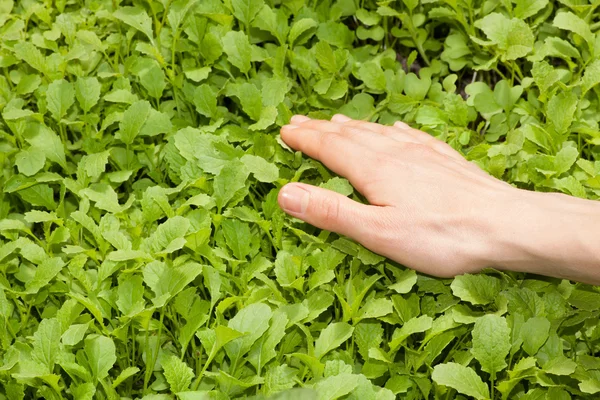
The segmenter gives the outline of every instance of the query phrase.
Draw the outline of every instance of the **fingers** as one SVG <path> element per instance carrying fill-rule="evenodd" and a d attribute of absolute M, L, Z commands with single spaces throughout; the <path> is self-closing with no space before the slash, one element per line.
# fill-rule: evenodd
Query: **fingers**
<path fill-rule="evenodd" d="M 464 161 L 464 157 L 450 146 L 446 143 L 422 131 L 412 128 L 404 122 L 398 121 L 392 127 L 370 122 L 357 120 L 353 120 L 345 116 L 337 114 L 331 120 L 342 124 L 371 131 L 401 142 L 409 142 L 422 144 L 430 147 L 438 152 L 454 159 Z"/>
<path fill-rule="evenodd" d="M 373 158 L 373 151 L 369 148 L 341 134 L 333 132 L 305 128 L 293 125 L 286 125 L 281 130 L 281 135 L 284 141 L 291 147 L 300 151 L 310 157 L 320 161 L 326 166 L 334 172 L 347 178 L 355 185 L 360 186 L 361 178 L 365 173 L 364 162 Z"/>
<path fill-rule="evenodd" d="M 332 117 L 332 121 L 322 120 L 315 120 L 302 116 L 294 116 L 291 120 L 290 125 L 306 129 L 311 129 L 319 131 L 336 133 L 344 137 L 359 143 L 363 146 L 367 146 L 372 149 L 378 151 L 384 151 L 390 149 L 390 139 L 382 135 L 373 135 L 373 131 L 360 127 L 356 127 L 350 124 L 338 123 Z"/>
<path fill-rule="evenodd" d="M 297 183 L 292 183 L 283 187 L 279 194 L 278 201 L 280 206 L 285 212 L 318 228 L 334 232 L 347 236 L 362 243 L 368 243 L 374 235 L 374 231 L 384 217 L 383 208 L 379 207 L 360 204 L 340 194 L 324 189 L 309 185 Z"/>
<path fill-rule="evenodd" d="M 358 120 L 354 120 L 341 114 L 337 114 L 332 117 L 332 121 L 336 122 L 344 126 L 349 126 L 365 130 L 385 136 L 396 141 L 419 143 L 421 142 L 411 135 L 407 131 L 394 126 L 395 127 L 386 126 L 381 124 Z M 412 129 L 408 125 L 404 124 L 408 129 Z"/>
<path fill-rule="evenodd" d="M 412 128 L 404 122 L 398 121 L 391 127 L 371 122 L 357 120 L 353 120 L 343 115 L 337 114 L 332 117 L 332 121 L 348 126 L 366 130 L 383 135 L 394 140 L 402 142 L 409 142 L 422 144 L 430 147 L 438 152 L 454 159 L 464 161 L 464 157 L 450 146 L 446 143 L 422 131 Z"/>

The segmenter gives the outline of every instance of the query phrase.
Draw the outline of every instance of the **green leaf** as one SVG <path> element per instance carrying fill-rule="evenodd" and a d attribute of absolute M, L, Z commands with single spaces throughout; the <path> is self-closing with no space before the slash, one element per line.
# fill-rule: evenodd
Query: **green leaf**
<path fill-rule="evenodd" d="M 143 279 L 138 275 L 134 275 L 120 281 L 117 290 L 118 297 L 116 301 L 116 305 L 123 315 L 130 316 L 137 314 L 144 310 L 145 303 L 144 296 Z"/>
<path fill-rule="evenodd" d="M 223 49 L 227 55 L 229 62 L 240 70 L 243 74 L 247 74 L 251 68 L 251 54 L 252 50 L 248 38 L 245 33 L 237 31 L 229 31 L 223 38 Z"/>
<path fill-rule="evenodd" d="M 251 235 L 251 231 L 249 225 L 236 219 L 226 219 L 221 224 L 227 245 L 232 251 L 235 257 L 239 260 L 245 260 L 252 250 Z"/>
<path fill-rule="evenodd" d="M 264 0 L 232 0 L 231 4 L 233 8 L 233 15 L 248 28 L 254 19 L 261 10 L 264 5 Z"/>
<path fill-rule="evenodd" d="M 369 350 L 372 348 L 378 348 L 383 341 L 384 330 L 379 322 L 369 322 L 361 321 L 355 328 L 354 335 L 354 339 L 358 346 L 358 349 L 363 359 L 368 360 L 369 358 Z"/>
<path fill-rule="evenodd" d="M 248 352 L 256 341 L 267 331 L 272 314 L 270 307 L 262 303 L 254 303 L 242 309 L 228 322 L 227 327 L 245 335 L 229 341 L 224 346 L 227 353 L 232 360 L 237 360 Z M 228 333 L 222 340 L 230 338 L 232 334 Z"/>
<path fill-rule="evenodd" d="M 75 91 L 71 83 L 62 79 L 53 82 L 49 85 L 46 94 L 48 110 L 49 110 L 56 121 L 61 121 L 66 115 L 70 107 L 74 104 L 75 98 Z"/>
<path fill-rule="evenodd" d="M 359 376 L 353 374 L 345 373 L 333 376 L 332 376 L 318 382 L 314 387 L 317 392 L 317 399 L 322 400 L 332 400 L 341 398 L 355 390 L 359 383 Z"/>
<path fill-rule="evenodd" d="M 28 64 L 33 68 L 45 74 L 47 65 L 46 62 L 46 57 L 41 53 L 39 49 L 30 42 L 26 41 L 21 41 L 14 46 L 14 50 L 16 57 L 24 61 Z"/>
<path fill-rule="evenodd" d="M 390 286 L 390 289 L 398 293 L 403 294 L 409 293 L 416 283 L 418 278 L 416 272 L 413 270 L 408 269 L 403 272 L 400 275 L 395 281 L 397 282 Z"/>
<path fill-rule="evenodd" d="M 300 290 L 304 279 L 300 276 L 302 273 L 302 260 L 298 257 L 293 256 L 292 254 L 286 251 L 280 251 L 277 255 L 274 271 L 279 284 L 284 287 L 295 287 Z"/>
<path fill-rule="evenodd" d="M 595 60 L 588 65 L 587 65 L 582 78 L 583 89 L 586 93 L 588 91 L 599 83 L 600 83 L 600 60 Z"/>
<path fill-rule="evenodd" d="M 235 94 L 239 99 L 243 109 L 246 114 L 256 121 L 260 119 L 263 108 L 263 104 L 260 98 L 261 94 L 257 87 L 253 84 L 247 83 L 238 86 Z"/>
<path fill-rule="evenodd" d="M 494 377 L 507 366 L 505 360 L 511 348 L 510 336 L 511 332 L 505 318 L 492 314 L 488 314 L 478 319 L 475 323 L 472 333 L 473 341 L 472 339 L 473 346 L 471 350 L 472 354 L 480 363 L 483 371 L 487 372 Z"/>
<path fill-rule="evenodd" d="M 254 20 L 253 25 L 262 30 L 269 32 L 275 37 L 276 37 L 280 45 L 284 45 L 286 41 L 290 28 L 287 21 L 287 18 L 281 9 L 274 10 L 265 4 Z"/>
<path fill-rule="evenodd" d="M 216 94 L 208 84 L 201 84 L 194 92 L 194 104 L 198 113 L 199 113 L 209 118 L 216 116 L 217 112 L 217 101 Z"/>
<path fill-rule="evenodd" d="M 150 96 L 156 99 L 160 99 L 167 85 L 165 73 L 157 62 L 153 60 L 148 60 L 149 61 L 144 67 L 139 70 L 138 75 L 141 84 L 147 91 Z"/>
<path fill-rule="evenodd" d="M 208 134 L 203 134 L 198 130 L 191 128 L 184 128 L 175 134 L 174 142 L 175 146 L 182 156 L 188 160 L 192 161 L 205 171 L 212 174 L 217 174 L 236 157 L 229 150 L 222 139 Z"/>
<path fill-rule="evenodd" d="M 15 163 L 20 173 L 29 176 L 35 175 L 38 172 L 44 167 L 46 159 L 44 153 L 39 149 L 35 147 L 28 148 L 30 149 L 20 151 L 15 157 Z"/>
<path fill-rule="evenodd" d="M 550 374 L 562 376 L 570 376 L 574 373 L 577 368 L 578 364 L 574 361 L 564 356 L 560 356 L 550 360 L 543 365 L 543 371 Z"/>
<path fill-rule="evenodd" d="M 103 182 L 94 184 L 87 188 L 80 191 L 79 193 L 95 203 L 96 207 L 100 209 L 115 213 L 119 213 L 123 210 L 118 201 L 118 195 L 111 186 Z"/>
<path fill-rule="evenodd" d="M 456 277 L 451 284 L 452 293 L 464 301 L 469 302 L 475 305 L 493 303 L 496 299 L 502 288 L 501 281 L 497 278 L 486 275 L 476 275 L 464 274 Z"/>
<path fill-rule="evenodd" d="M 276 181 L 279 177 L 279 170 L 276 165 L 270 163 L 261 157 L 247 154 L 240 159 L 244 164 L 249 172 L 253 174 L 256 179 L 261 182 L 265 182 L 270 183 Z"/>
<path fill-rule="evenodd" d="M 114 17 L 137 30 L 143 33 L 153 42 L 152 21 L 148 15 L 145 10 L 143 10 L 137 7 L 131 7 L 127 6 L 125 7 L 121 7 L 113 13 Z"/>
<path fill-rule="evenodd" d="M 248 354 L 248 360 L 259 372 L 263 366 L 268 364 L 273 359 L 277 356 L 276 348 L 285 336 L 286 326 L 289 320 L 284 312 L 275 312 L 272 317 L 269 328 L 263 337 L 257 341 Z"/>
<path fill-rule="evenodd" d="M 295 380 L 297 377 L 297 370 L 290 367 L 286 364 L 274 366 L 268 369 L 266 374 L 264 387 L 267 394 L 272 394 L 288 390 L 295 386 Z"/>
<path fill-rule="evenodd" d="M 64 146 L 59 136 L 46 126 L 41 124 L 32 124 L 25 134 L 25 140 L 30 143 L 32 147 L 44 153 L 45 157 L 49 160 L 58 164 L 64 168 L 67 168 L 67 166 Z"/>
<path fill-rule="evenodd" d="M 403 2 L 406 6 L 411 12 L 418 6 L 419 2 L 418 0 L 403 0 Z"/>
<path fill-rule="evenodd" d="M 556 154 L 554 162 L 557 174 L 561 174 L 569 171 L 579 157 L 579 152 L 576 148 L 572 147 L 565 147 Z"/>
<path fill-rule="evenodd" d="M 57 206 L 54 197 L 54 191 L 48 185 L 44 184 L 39 184 L 19 191 L 17 192 L 20 197 L 25 201 L 35 206 L 40 206 L 45 208 L 49 210 L 55 210 Z"/>
<path fill-rule="evenodd" d="M 506 60 L 514 60 L 525 56 L 533 50 L 534 36 L 530 28 L 525 22 L 520 19 L 516 18 L 509 19 L 501 13 L 492 13 L 475 22 L 475 26 L 482 30 L 493 44 L 497 45 L 499 49 L 503 51 L 503 55 Z"/>
<path fill-rule="evenodd" d="M 376 91 L 385 91 L 386 87 L 386 78 L 383 70 L 377 63 L 373 62 L 368 62 L 363 64 L 362 64 L 358 72 L 358 77 L 364 82 L 367 87 Z"/>
<path fill-rule="evenodd" d="M 201 0 L 177 0 L 172 2 L 169 8 L 168 19 L 170 25 L 173 30 L 179 29 L 181 25 L 199 2 Z"/>
<path fill-rule="evenodd" d="M 525 20 L 525 19 L 533 16 L 545 8 L 546 8 L 549 2 L 548 0 L 516 0 L 516 6 L 514 10 L 514 16 L 520 19 Z"/>
<path fill-rule="evenodd" d="M 124 112 L 123 117 L 119 125 L 119 130 L 117 133 L 116 138 L 128 145 L 132 144 L 137 136 L 138 136 L 150 113 L 151 109 L 150 103 L 146 101 L 138 101 L 134 103 Z"/>
<path fill-rule="evenodd" d="M 47 373 L 51 373 L 59 353 L 59 344 L 61 335 L 60 330 L 60 325 L 56 319 L 52 318 L 53 319 L 45 319 L 41 321 L 33 337 L 33 349 L 31 353 L 32 359 L 44 365 L 47 369 Z"/>
<path fill-rule="evenodd" d="M 101 91 L 101 85 L 96 77 L 84 77 L 86 78 L 79 77 L 76 82 L 75 87 L 75 94 L 80 106 L 84 112 L 88 112 L 97 104 L 100 97 Z"/>
<path fill-rule="evenodd" d="M 574 119 L 575 112 L 577 108 L 578 100 L 577 96 L 572 91 L 562 91 L 551 98 L 547 105 L 548 119 L 558 134 L 566 134 L 568 131 Z"/>
<path fill-rule="evenodd" d="M 551 325 L 549 320 L 544 317 L 532 317 L 523 324 L 520 330 L 521 338 L 523 341 L 523 348 L 527 354 L 534 356 L 549 337 L 549 333 Z"/>
<path fill-rule="evenodd" d="M 538 62 L 533 64 L 532 72 L 533 78 L 535 82 L 540 89 L 541 93 L 546 93 L 550 88 L 554 84 L 560 79 L 560 75 L 551 65 L 544 61 Z"/>
<path fill-rule="evenodd" d="M 317 359 L 321 359 L 324 355 L 340 346 L 350 338 L 354 330 L 355 329 L 348 324 L 343 322 L 335 322 L 337 323 L 330 324 L 323 330 L 315 342 L 314 355 Z"/>
<path fill-rule="evenodd" d="M 431 377 L 436 384 L 450 387 L 465 395 L 471 396 L 479 400 L 485 400 L 490 398 L 488 387 L 481 379 L 474 370 L 453 362 L 435 365 Z"/>
<path fill-rule="evenodd" d="M 589 26 L 584 20 L 580 18 L 576 15 L 571 12 L 566 12 L 562 11 L 557 13 L 554 19 L 553 24 L 556 28 L 567 30 L 577 34 L 583 38 L 588 44 L 593 49 L 595 38 L 594 34 L 591 31 Z"/>
<path fill-rule="evenodd" d="M 432 328 L 433 319 L 425 314 L 421 316 L 412 318 L 405 323 L 402 327 L 395 330 L 390 343 L 390 347 L 392 351 L 396 351 L 405 340 L 410 336 L 416 333 L 424 332 Z"/>
<path fill-rule="evenodd" d="M 290 30 L 288 40 L 291 47 L 303 44 L 303 42 L 309 39 L 309 35 L 318 25 L 317 21 L 311 18 L 302 18 L 293 23 Z"/>
<path fill-rule="evenodd" d="M 84 351 L 94 379 L 100 381 L 107 377 L 109 372 L 113 367 L 117 360 L 116 353 L 116 348 L 113 340 L 105 336 L 99 335 L 89 335 L 84 342 Z"/>
<path fill-rule="evenodd" d="M 147 286 L 154 292 L 155 296 L 152 300 L 156 307 L 160 307 L 167 303 L 169 300 L 180 292 L 202 272 L 202 265 L 195 263 L 187 263 L 177 267 L 173 267 L 169 266 L 163 262 L 157 261 L 153 261 L 145 266 L 143 270 L 143 279 Z"/>
<path fill-rule="evenodd" d="M 79 164 L 83 169 L 88 177 L 93 178 L 98 178 L 105 171 L 110 155 L 109 151 L 106 151 L 98 153 L 90 154 L 83 157 L 82 158 Z"/>
<path fill-rule="evenodd" d="M 79 385 L 71 385 L 70 390 L 73 397 L 79 400 L 92 400 L 96 392 L 96 388 L 95 388 L 94 384 L 87 382 L 89 383 L 83 383 Z"/>
<path fill-rule="evenodd" d="M 140 370 L 138 367 L 129 367 L 124 369 L 114 381 L 112 385 L 113 388 L 115 388 L 129 378 L 136 375 Z"/>
<path fill-rule="evenodd" d="M 57 257 L 52 257 L 54 258 L 49 258 L 39 265 L 36 270 L 32 280 L 28 281 L 25 286 L 27 293 L 36 293 L 45 286 L 61 271 L 64 266 L 64 262 L 61 258 Z"/>
<path fill-rule="evenodd" d="M 162 362 L 163 369 L 165 377 L 173 393 L 183 392 L 188 390 L 194 376 L 193 370 L 176 356 L 172 355 Z"/>
<path fill-rule="evenodd" d="M 217 206 L 219 209 L 223 209 L 236 194 L 240 190 L 245 188 L 246 183 L 249 173 L 242 162 L 238 162 L 236 163 L 232 162 L 225 165 L 214 179 L 214 195 Z"/>
<path fill-rule="evenodd" d="M 63 345 L 71 346 L 75 346 L 83 339 L 89 327 L 89 323 L 85 323 L 83 324 L 76 324 L 72 325 L 62 334 L 61 339 Z"/>

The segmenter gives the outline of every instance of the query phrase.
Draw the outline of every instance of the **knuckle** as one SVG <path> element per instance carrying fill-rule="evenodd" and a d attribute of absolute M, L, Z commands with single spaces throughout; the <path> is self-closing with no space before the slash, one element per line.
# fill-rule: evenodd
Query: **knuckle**
<path fill-rule="evenodd" d="M 322 200 L 317 206 L 320 210 L 320 214 L 322 222 L 326 225 L 331 225 L 338 221 L 340 217 L 340 204 L 339 199 L 333 197 L 329 198 L 329 197 Z"/>
<path fill-rule="evenodd" d="M 332 132 L 324 132 L 319 136 L 318 143 L 318 148 L 319 158 L 324 150 L 328 149 L 331 147 L 335 147 L 339 140 L 339 139 L 338 135 Z"/>
<path fill-rule="evenodd" d="M 359 134 L 360 130 L 353 126 L 352 126 L 345 125 L 340 128 L 340 133 L 349 138 L 351 138 Z"/>
<path fill-rule="evenodd" d="M 396 128 L 387 126 L 383 126 L 380 128 L 382 133 L 387 136 L 391 136 L 392 137 L 398 135 L 399 132 L 398 131 Z"/>
<path fill-rule="evenodd" d="M 344 124 L 345 126 L 354 127 L 359 127 L 363 125 L 364 123 L 364 121 L 358 120 L 353 120 L 349 121 Z"/>
<path fill-rule="evenodd" d="M 416 157 L 421 158 L 430 158 L 436 155 L 436 151 L 432 147 L 419 143 L 406 142 L 401 144 L 401 149 L 403 153 Z"/>

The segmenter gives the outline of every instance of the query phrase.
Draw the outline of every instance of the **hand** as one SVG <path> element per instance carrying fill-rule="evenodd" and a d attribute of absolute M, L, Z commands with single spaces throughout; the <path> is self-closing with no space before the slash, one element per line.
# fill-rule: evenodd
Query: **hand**
<path fill-rule="evenodd" d="M 289 214 L 320 228 L 348 236 L 373 251 L 407 266 L 428 274 L 444 277 L 476 272 L 486 267 L 504 268 L 596 282 L 600 273 L 598 257 L 593 256 L 596 247 L 581 242 L 581 235 L 575 234 L 591 211 L 598 213 L 598 208 L 589 210 L 590 202 L 563 195 L 530 192 L 518 189 L 487 174 L 444 142 L 400 122 L 392 127 L 350 119 L 337 114 L 331 121 L 314 120 L 298 115 L 281 130 L 282 139 L 290 146 L 321 162 L 334 172 L 347 178 L 354 187 L 367 198 L 370 205 L 361 204 L 334 192 L 301 183 L 291 183 L 282 188 L 279 197 L 280 207 Z M 555 248 L 560 241 L 552 233 L 561 228 L 566 235 L 569 228 L 560 224 L 560 209 L 568 206 L 574 216 L 572 251 L 579 248 L 582 259 L 574 260 L 564 256 L 565 252 Z M 581 272 L 585 265 L 595 266 L 596 270 Z M 575 268 L 571 262 L 579 262 Z"/>
<path fill-rule="evenodd" d="M 336 173 L 347 178 L 356 189 L 366 197 L 371 205 L 363 205 L 336 193 L 304 184 L 289 184 L 282 189 L 279 199 L 281 207 L 290 214 L 320 228 L 336 232 L 351 237 L 373 251 L 405 265 L 432 275 L 447 276 L 476 271 L 488 265 L 491 244 L 487 233 L 491 229 L 488 216 L 494 204 L 499 204 L 499 197 L 508 200 L 516 189 L 488 175 L 477 166 L 469 162 L 447 144 L 423 132 L 413 129 L 401 122 L 391 127 L 355 120 L 337 114 L 331 121 L 312 120 L 298 115 L 281 132 L 283 140 L 292 147 L 320 161 Z M 500 208 L 495 213 L 504 213 Z"/>

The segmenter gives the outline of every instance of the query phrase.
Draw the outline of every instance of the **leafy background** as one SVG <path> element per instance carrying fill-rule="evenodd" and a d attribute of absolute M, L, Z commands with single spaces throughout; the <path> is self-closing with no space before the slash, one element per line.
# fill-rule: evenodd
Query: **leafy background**
<path fill-rule="evenodd" d="M 401 119 L 446 141 L 490 173 L 520 187 L 596 199 L 600 194 L 600 91 L 600 41 L 597 3 L 584 0 L 412 0 L 375 2 L 370 0 L 139 0 L 0 0 L 0 158 L 2 162 L 0 219 L 0 399 L 44 398 L 49 399 L 224 399 L 245 397 L 291 399 L 495 398 L 546 399 L 589 398 L 600 391 L 600 293 L 597 288 L 541 277 L 493 271 L 444 281 L 421 275 L 381 258 L 353 242 L 286 217 L 275 203 L 278 189 L 287 182 L 302 180 L 360 199 L 348 182 L 284 146 L 277 131 L 295 113 L 326 119 L 336 112 L 388 124 Z"/>

